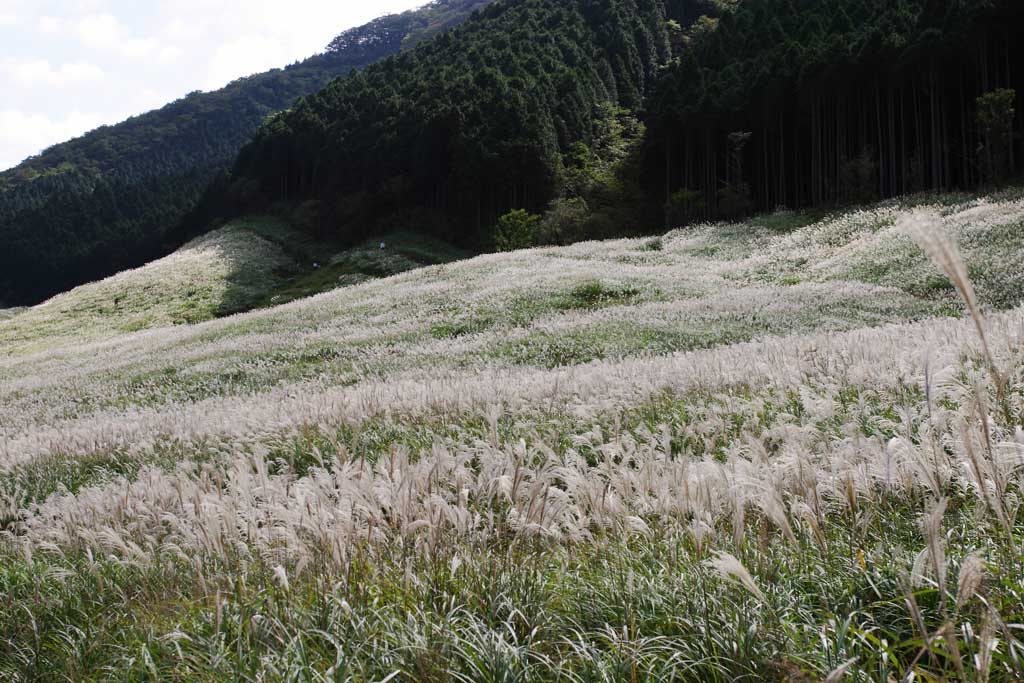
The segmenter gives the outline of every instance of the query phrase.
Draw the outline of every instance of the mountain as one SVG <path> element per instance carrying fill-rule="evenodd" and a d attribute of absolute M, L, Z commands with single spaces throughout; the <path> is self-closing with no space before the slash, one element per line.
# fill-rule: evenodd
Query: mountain
<path fill-rule="evenodd" d="M 1019 168 L 1021 70 L 1016 68 L 1024 41 L 1024 8 L 1009 0 L 910 0 L 891 4 L 861 0 L 710 2 L 694 0 L 521 0 L 495 3 L 458 30 L 335 83 L 266 123 L 241 153 L 231 183 L 219 189 L 227 211 L 263 211 L 278 202 L 302 207 L 300 221 L 317 233 L 353 241 L 398 224 L 417 226 L 473 248 L 486 249 L 505 244 L 499 219 L 512 209 L 545 215 L 519 221 L 519 246 L 604 238 L 703 219 L 734 218 L 779 207 L 838 206 L 908 193 L 998 184 Z"/>
<path fill-rule="evenodd" d="M 521 246 L 642 233 L 662 225 L 745 216 L 755 210 L 841 205 L 919 191 L 999 185 L 1020 167 L 1020 96 L 1023 92 L 1024 5 L 1010 0 L 906 0 L 896 3 L 873 0 L 714 0 L 520 0 L 495 3 L 456 31 L 334 83 L 266 123 L 239 155 L 231 182 L 219 190 L 227 212 L 263 211 L 279 202 L 301 207 L 298 221 L 316 233 L 353 241 L 397 224 L 412 225 L 474 248 L 487 249 L 508 242 L 498 219 L 511 210 L 526 210 L 513 230 Z"/>
<path fill-rule="evenodd" d="M 357 239 L 394 222 L 414 223 L 465 244 L 487 247 L 497 218 L 514 207 L 539 212 L 558 196 L 567 178 L 565 155 L 576 149 L 588 157 L 610 120 L 638 113 L 670 51 L 666 4 L 657 0 L 521 0 L 494 3 L 458 29 L 341 80 L 267 122 L 241 153 L 235 166 L 231 202 L 258 211 L 275 202 L 308 202 L 314 230 L 328 229 L 344 239 Z"/>
<path fill-rule="evenodd" d="M 461 22 L 491 0 L 436 0 L 421 9 L 382 18 L 339 35 L 323 53 L 285 68 L 239 80 L 216 92 L 192 94 L 165 107 L 53 147 L 0 176 L 0 301 L 30 302 L 69 287 L 146 261 L 165 252 L 165 238 L 194 206 L 210 182 L 233 163 L 237 152 L 268 115 L 290 106 L 299 96 L 317 91 L 334 78 L 428 39 Z"/>
<path fill-rule="evenodd" d="M 1020 47 L 1024 42 L 1024 6 L 1011 0 L 822 0 L 500 0 L 492 2 L 437 2 L 419 13 L 392 17 L 339 37 L 325 54 L 292 68 L 237 83 L 221 93 L 186 100 L 114 131 L 102 131 L 31 161 L 0 179 L 0 234 L 6 249 L 0 260 L 0 299 L 13 305 L 145 260 L 242 215 L 271 213 L 337 248 L 375 234 L 414 230 L 475 250 L 631 235 L 707 219 L 734 219 L 773 208 L 837 206 L 913 192 L 998 186 L 1017 172 L 1023 162 Z M 299 90 L 314 90 L 314 81 L 390 54 L 389 58 L 340 78 L 269 119 L 264 116 Z M 239 133 L 230 140 L 215 134 L 218 126 Z M 149 125 L 166 115 L 175 125 Z"/>

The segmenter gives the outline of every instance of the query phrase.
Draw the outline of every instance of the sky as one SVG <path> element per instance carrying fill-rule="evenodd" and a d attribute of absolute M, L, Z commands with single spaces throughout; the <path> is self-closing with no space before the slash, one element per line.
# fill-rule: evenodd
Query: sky
<path fill-rule="evenodd" d="M 388 13 L 402 11 L 424 4 L 428 0 L 0 0 L 0 171 L 12 167 L 47 147 L 94 129 L 161 106 L 195 90 L 214 90 L 237 78 L 294 62 L 318 52 L 338 33 Z"/>

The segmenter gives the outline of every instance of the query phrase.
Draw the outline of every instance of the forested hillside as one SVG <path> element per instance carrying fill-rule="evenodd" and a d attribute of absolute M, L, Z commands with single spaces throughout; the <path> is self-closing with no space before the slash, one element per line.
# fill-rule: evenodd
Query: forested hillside
<path fill-rule="evenodd" d="M 416 225 L 481 249 L 608 237 L 712 218 L 732 218 L 778 207 L 833 206 L 922 191 L 999 185 L 1019 168 L 1019 104 L 1024 8 L 1011 0 L 795 1 L 519 0 L 498 3 L 459 31 L 341 81 L 266 124 L 240 157 L 228 204 L 261 211 L 274 202 L 302 203 L 301 217 L 313 231 L 354 239 L 397 222 Z M 526 210 L 507 221 L 498 220 L 510 210 Z"/>
<path fill-rule="evenodd" d="M 0 301 L 30 301 L 152 258 L 165 250 L 163 239 L 193 206 L 216 175 L 230 166 L 240 148 L 268 115 L 291 105 L 297 97 L 318 90 L 334 78 L 431 37 L 460 22 L 491 0 L 438 0 L 417 11 L 385 17 L 337 36 L 324 53 L 283 69 L 239 80 L 217 92 L 192 94 L 161 109 L 56 146 L 0 175 Z"/>
<path fill-rule="evenodd" d="M 922 191 L 998 184 L 1020 166 L 1020 95 L 1023 91 L 1024 3 L 1014 0 L 753 0 L 740 3 L 717 22 L 704 22 L 686 38 L 682 54 L 661 83 L 650 107 L 647 182 L 674 196 L 670 207 L 677 213 L 719 218 L 750 211 L 866 200 Z"/>
<path fill-rule="evenodd" d="M 352 239 L 391 221 L 414 221 L 460 241 L 488 247 L 492 228 L 499 217 L 513 207 L 542 212 L 560 193 L 566 177 L 566 154 L 575 149 L 582 167 L 598 141 L 594 133 L 611 120 L 639 111 L 657 76 L 658 68 L 671 57 L 665 3 L 658 0 L 525 0 L 497 2 L 460 29 L 333 84 L 267 123 L 239 157 L 233 191 L 249 208 L 277 201 L 307 201 L 314 229 L 331 228 Z"/>

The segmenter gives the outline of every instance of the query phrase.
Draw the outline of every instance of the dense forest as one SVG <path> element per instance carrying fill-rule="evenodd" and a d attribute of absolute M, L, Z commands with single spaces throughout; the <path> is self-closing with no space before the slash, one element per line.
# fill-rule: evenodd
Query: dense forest
<path fill-rule="evenodd" d="M 437 0 L 422 9 L 382 18 L 339 35 L 323 53 L 289 67 L 239 80 L 216 92 L 192 94 L 165 107 L 53 147 L 0 176 L 0 302 L 30 302 L 75 285 L 148 260 L 166 251 L 180 221 L 191 211 L 213 179 L 230 167 L 241 147 L 268 116 L 291 105 L 298 97 L 319 90 L 332 79 L 428 39 L 459 23 L 491 0 Z"/>
<path fill-rule="evenodd" d="M 485 249 L 492 244 L 492 227 L 510 208 L 540 213 L 561 195 L 569 169 L 587 164 L 592 151 L 603 142 L 594 136 L 601 129 L 637 130 L 626 118 L 640 111 L 661 67 L 671 58 L 667 6 L 658 0 L 524 0 L 495 3 L 462 28 L 342 80 L 267 123 L 239 156 L 232 194 L 247 209 L 274 202 L 305 201 L 307 219 L 313 229 L 339 231 L 352 240 L 396 222 L 428 227 L 447 237 Z"/>
<path fill-rule="evenodd" d="M 780 206 L 798 207 L 876 199 L 914 192 L 995 185 L 1019 168 L 1022 118 L 1018 115 L 1024 83 L 1024 4 L 1016 0 L 758 0 L 739 3 L 734 10 L 685 37 L 681 55 L 664 77 L 649 107 L 646 178 L 677 216 L 722 217 Z"/>
<path fill-rule="evenodd" d="M 240 155 L 232 184 L 219 191 L 236 210 L 263 210 L 277 202 L 300 207 L 294 215 L 311 230 L 353 240 L 396 223 L 430 230 L 482 250 L 625 234 L 698 220 L 738 216 L 756 210 L 849 203 L 911 192 L 999 184 L 1019 167 L 1021 69 L 1022 7 L 1011 0 L 745 0 L 567 0 L 508 0 L 496 3 L 459 30 L 336 83 L 268 122 Z"/>

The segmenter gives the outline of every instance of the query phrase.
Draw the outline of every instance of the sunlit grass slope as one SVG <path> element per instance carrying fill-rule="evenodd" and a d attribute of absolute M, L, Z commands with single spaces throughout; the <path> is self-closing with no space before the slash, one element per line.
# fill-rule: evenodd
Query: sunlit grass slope
<path fill-rule="evenodd" d="M 127 332 L 197 323 L 284 302 L 424 266 L 451 261 L 465 254 L 433 239 L 405 234 L 385 235 L 385 250 L 379 250 L 379 241 L 344 250 L 330 244 L 313 241 L 276 219 L 265 217 L 238 221 L 188 243 L 172 255 L 92 284 L 83 285 L 30 309 L 0 309 L 0 348 L 9 353 L 25 353 L 58 346 L 108 339 Z"/>
<path fill-rule="evenodd" d="M 0 680 L 518 681 L 733 681 L 1020 680 L 1024 675 L 1024 555 L 1024 281 L 1024 199 L 1007 194 L 989 198 L 937 197 L 814 218 L 782 213 L 741 224 L 676 230 L 662 236 L 484 256 L 366 281 L 330 271 L 330 292 L 233 317 L 126 333 L 8 344 L 0 358 L 0 595 Z M 293 294 L 326 269 L 398 257 L 367 246 L 291 281 Z M 971 280 L 985 318 L 963 319 Z"/>
<path fill-rule="evenodd" d="M 0 329 L 0 344 L 11 353 L 61 344 L 78 344 L 138 330 L 198 322 L 211 319 L 226 312 L 248 308 L 280 282 L 280 273 L 298 265 L 279 246 L 259 236 L 245 223 L 227 227 L 193 241 L 173 254 L 137 269 L 124 272 L 101 281 L 81 286 L 22 312 Z"/>

